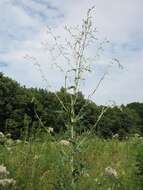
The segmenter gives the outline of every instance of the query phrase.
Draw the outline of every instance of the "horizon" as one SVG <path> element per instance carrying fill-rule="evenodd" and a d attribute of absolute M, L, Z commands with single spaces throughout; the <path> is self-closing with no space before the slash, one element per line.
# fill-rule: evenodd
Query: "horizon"
<path fill-rule="evenodd" d="M 22 86 L 22 88 L 25 87 L 27 89 L 31 89 L 32 88 L 36 89 L 41 90 L 41 89 L 46 91 L 49 92 L 53 92 L 51 93 L 57 92 L 61 90 L 61 88 L 65 88 L 62 86 L 58 89 L 55 91 L 50 91 L 49 89 L 49 91 L 45 88 L 39 87 L 35 87 L 31 86 L 27 87 L 28 86 L 23 85 L 19 82 L 9 76 L 8 76 L 3 73 L 2 73 L 4 77 L 7 77 L 11 80 L 13 80 L 19 84 L 21 88 Z M 139 101 L 129 102 L 125 104 L 121 103 L 122 104 L 117 104 L 114 102 L 109 102 L 111 103 L 107 105 L 103 104 L 100 104 L 96 103 L 94 99 L 93 100 L 91 99 L 87 99 L 90 100 L 98 106 L 112 106 L 110 107 L 114 106 L 112 107 L 116 106 L 114 107 L 118 106 L 116 107 L 120 106 L 118 107 L 123 106 L 127 106 L 128 104 L 137 103 L 141 103 L 142 105 L 143 101 Z M 82 91 L 80 91 L 85 98 L 88 98 L 85 96 L 86 95 L 82 93 Z"/>

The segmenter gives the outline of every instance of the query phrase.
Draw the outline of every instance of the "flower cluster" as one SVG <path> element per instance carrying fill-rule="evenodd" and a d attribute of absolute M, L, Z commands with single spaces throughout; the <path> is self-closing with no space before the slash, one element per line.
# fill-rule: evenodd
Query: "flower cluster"
<path fill-rule="evenodd" d="M 67 145 L 65 146 L 70 145 L 70 142 L 66 140 L 62 140 L 58 143 L 62 145 Z"/>
<path fill-rule="evenodd" d="M 5 135 L 1 132 L 0 133 L 0 144 L 3 145 L 9 145 L 13 144 L 13 140 L 11 138 L 11 134 L 9 134 L 9 133 Z"/>
<path fill-rule="evenodd" d="M 13 186 L 17 183 L 16 182 L 14 179 L 10 178 L 9 179 L 5 178 L 6 179 L 0 179 L 0 187 L 6 187 Z"/>
<path fill-rule="evenodd" d="M 1 165 L 0 166 L 0 178 L 5 176 L 9 175 L 9 173 L 6 168 L 5 166 Z"/>
<path fill-rule="evenodd" d="M 5 145 L 7 149 L 8 147 L 8 150 L 10 146 L 18 144 L 22 142 L 21 140 L 17 139 L 18 140 L 14 140 L 11 138 L 11 134 L 9 133 L 5 135 L 1 132 L 0 133 L 0 143 L 1 145 Z"/>
<path fill-rule="evenodd" d="M 0 134 L 0 144 L 2 144 L 2 146 L 5 142 L 5 136 L 1 131 Z"/>
<path fill-rule="evenodd" d="M 117 178 L 118 176 L 117 171 L 113 168 L 109 166 L 110 167 L 105 168 L 105 175 L 110 177 L 114 177 Z"/>
<path fill-rule="evenodd" d="M 6 188 L 12 186 L 13 186 L 17 183 L 16 182 L 13 178 L 7 178 L 10 173 L 9 172 L 6 167 L 7 166 L 1 165 L 0 166 L 0 189 L 1 187 Z"/>

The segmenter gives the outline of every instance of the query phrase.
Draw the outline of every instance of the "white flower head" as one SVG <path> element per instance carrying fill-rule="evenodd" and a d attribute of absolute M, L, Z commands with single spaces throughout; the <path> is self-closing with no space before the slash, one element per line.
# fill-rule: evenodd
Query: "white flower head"
<path fill-rule="evenodd" d="M 70 142 L 66 140 L 62 140 L 58 143 L 62 145 L 67 145 L 65 146 L 70 145 Z"/>
<path fill-rule="evenodd" d="M 55 130 L 51 127 L 48 128 L 48 133 L 53 133 L 54 131 Z"/>
<path fill-rule="evenodd" d="M 17 139 L 16 142 L 18 144 L 20 144 L 22 141 L 19 139 Z"/>
<path fill-rule="evenodd" d="M 117 178 L 118 176 L 117 172 L 114 168 L 110 167 L 106 167 L 108 168 L 105 168 L 105 175 L 112 177 L 110 176 L 115 177 Z"/>
<path fill-rule="evenodd" d="M 112 136 L 114 139 L 118 139 L 119 138 L 119 134 L 115 133 L 117 134 L 115 134 Z"/>
<path fill-rule="evenodd" d="M 7 168 L 5 166 L 1 165 L 0 166 L 0 176 L 5 176 L 9 175 L 9 171 L 7 171 Z"/>
<path fill-rule="evenodd" d="M 0 138 L 4 138 L 5 136 L 1 131 L 0 134 Z"/>
<path fill-rule="evenodd" d="M 13 186 L 17 183 L 16 182 L 14 179 L 10 178 L 11 179 L 0 179 L 0 187 L 6 187 Z"/>

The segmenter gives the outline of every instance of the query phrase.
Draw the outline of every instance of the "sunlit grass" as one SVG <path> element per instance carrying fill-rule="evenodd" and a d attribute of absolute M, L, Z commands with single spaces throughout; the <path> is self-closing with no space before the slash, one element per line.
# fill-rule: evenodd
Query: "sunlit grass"
<path fill-rule="evenodd" d="M 72 151 L 71 145 L 61 145 L 58 140 L 56 141 L 49 141 L 47 137 L 40 141 L 35 140 L 30 143 L 26 143 L 22 142 L 16 145 L 11 146 L 9 150 L 4 146 L 0 146 L 0 166 L 1 164 L 5 165 L 10 173 L 10 177 L 16 180 L 16 187 L 12 187 L 11 189 L 36 190 L 62 190 L 79 189 L 84 190 L 88 189 L 99 190 L 110 190 L 115 189 L 124 190 L 141 190 L 142 183 L 138 182 L 136 174 L 136 163 L 137 147 L 141 142 L 135 138 L 131 138 L 125 141 L 120 141 L 117 139 L 108 140 L 100 139 L 96 137 L 88 137 L 84 142 L 80 148 L 75 155 L 75 163 L 77 167 L 82 169 L 81 173 L 76 172 L 77 177 L 75 181 L 75 187 L 71 186 L 71 182 L 73 177 L 70 171 L 70 158 Z M 117 177 L 113 175 L 109 176 L 105 174 L 105 170 L 108 166 L 112 168 L 117 172 Z"/>

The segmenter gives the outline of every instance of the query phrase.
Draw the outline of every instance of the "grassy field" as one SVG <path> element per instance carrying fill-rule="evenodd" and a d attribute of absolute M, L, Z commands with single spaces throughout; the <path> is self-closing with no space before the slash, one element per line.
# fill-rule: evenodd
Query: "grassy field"
<path fill-rule="evenodd" d="M 12 142 L 9 138 L 6 143 L 0 146 L 0 165 L 5 166 L 8 172 L 7 176 L 2 176 L 0 173 L 0 179 L 1 181 L 6 178 L 14 179 L 16 183 L 6 186 L 7 185 L 0 186 L 0 189 L 16 190 L 69 190 L 73 189 L 80 190 L 143 190 L 143 183 L 140 177 L 138 177 L 137 156 L 139 151 L 142 146 L 142 139 L 139 137 L 132 137 L 124 141 L 120 141 L 117 139 L 106 140 L 91 136 L 85 139 L 83 143 L 79 145 L 73 156 L 73 150 L 72 144 L 61 143 L 61 139 L 51 140 L 48 136 L 44 136 L 41 140 L 40 138 L 31 142 L 19 141 Z M 71 171 L 71 155 L 74 159 L 74 166 L 75 168 L 74 175 Z M 85 137 L 81 137 L 78 140 L 79 143 Z"/>

